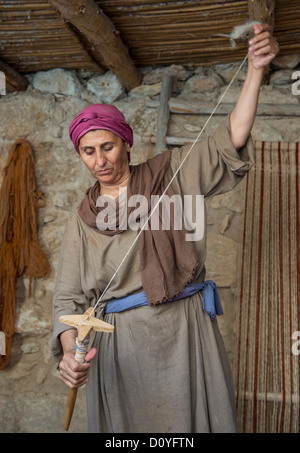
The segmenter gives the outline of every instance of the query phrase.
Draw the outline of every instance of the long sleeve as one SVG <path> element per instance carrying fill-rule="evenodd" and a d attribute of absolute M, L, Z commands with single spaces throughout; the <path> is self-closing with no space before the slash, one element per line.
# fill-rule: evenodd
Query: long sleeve
<path fill-rule="evenodd" d="M 181 188 L 182 193 L 191 194 L 198 193 L 207 197 L 227 192 L 235 187 L 242 179 L 252 166 L 254 162 L 254 145 L 250 135 L 244 147 L 237 151 L 231 141 L 229 115 L 225 120 L 218 126 L 215 135 L 196 144 L 177 175 L 178 183 Z M 192 145 L 187 145 L 181 148 L 177 148 L 173 150 L 170 164 L 170 176 L 175 172 L 184 156 L 190 149 Z"/>
<path fill-rule="evenodd" d="M 82 314 L 89 305 L 88 301 L 82 289 L 81 281 L 80 258 L 80 243 L 81 245 L 79 225 L 76 221 L 76 214 L 72 213 L 68 221 L 64 234 L 61 247 L 60 257 L 56 285 L 53 297 L 53 333 L 51 343 L 52 353 L 56 366 L 60 360 L 62 355 L 62 349 L 59 337 L 60 333 L 72 327 L 59 322 L 60 315 Z"/>

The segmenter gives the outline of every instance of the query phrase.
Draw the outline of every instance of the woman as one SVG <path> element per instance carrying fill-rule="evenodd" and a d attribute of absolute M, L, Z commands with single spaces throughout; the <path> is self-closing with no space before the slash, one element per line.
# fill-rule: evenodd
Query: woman
<path fill-rule="evenodd" d="M 71 388 L 86 384 L 89 432 L 151 433 L 236 432 L 234 391 L 230 369 L 214 312 L 220 312 L 217 299 L 208 309 L 202 302 L 207 285 L 201 286 L 205 279 L 205 230 L 203 237 L 194 241 L 187 240 L 188 228 L 184 223 L 180 229 L 175 228 L 173 215 L 168 229 L 145 228 L 123 266 L 121 266 L 96 310 L 96 315 L 116 327 L 113 334 L 97 334 L 84 364 L 74 361 L 76 331 L 57 321 L 61 314 L 83 313 L 89 306 L 94 306 L 137 235 L 137 230 L 125 222 L 120 212 L 132 213 L 127 203 L 131 196 L 141 195 L 148 206 L 140 211 L 139 222 L 147 212 L 153 195 L 161 195 L 167 187 L 167 196 L 202 195 L 206 197 L 226 192 L 239 183 L 253 164 L 253 144 L 249 135 L 254 121 L 264 68 L 278 53 L 277 41 L 270 35 L 267 25 L 256 25 L 250 47 L 247 77 L 234 111 L 219 128 L 214 136 L 196 145 L 169 188 L 168 184 L 189 148 L 185 147 L 168 151 L 138 166 L 129 166 L 129 155 L 133 140 L 132 130 L 120 112 L 112 106 L 96 105 L 83 110 L 70 125 L 70 136 L 82 160 L 96 180 L 96 184 L 88 190 L 78 210 L 70 216 L 63 241 L 56 288 L 54 295 L 54 329 L 52 347 L 54 358 L 59 367 L 62 380 Z M 125 211 L 119 211 L 111 224 L 107 223 L 107 215 L 102 216 L 105 196 L 117 201 L 116 206 L 125 206 Z M 146 298 L 146 304 L 135 308 L 131 301 L 143 294 Z M 203 289 L 190 292 L 198 283 Z M 121 309 L 113 307 L 115 302 Z"/>

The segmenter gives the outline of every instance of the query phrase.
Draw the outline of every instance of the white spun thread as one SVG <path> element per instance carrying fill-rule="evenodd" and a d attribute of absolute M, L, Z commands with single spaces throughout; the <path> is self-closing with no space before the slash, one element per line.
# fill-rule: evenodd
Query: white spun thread
<path fill-rule="evenodd" d="M 84 339 L 82 342 L 78 340 L 78 336 L 75 340 L 76 342 L 76 351 L 75 358 L 77 361 L 82 363 L 85 362 L 85 356 L 87 351 L 87 347 L 89 343 L 89 338 Z"/>
<path fill-rule="evenodd" d="M 247 53 L 230 82 L 223 93 L 218 102 L 209 116 L 201 130 L 183 159 L 181 163 L 176 171 L 162 194 L 149 215 L 146 221 L 142 227 L 131 245 L 123 258 L 117 268 L 113 275 L 106 286 L 97 302 L 94 306 L 90 314 L 85 317 L 78 326 L 79 327 L 85 320 L 90 318 L 105 295 L 107 291 L 118 272 L 121 267 L 127 258 L 130 252 L 136 243 L 143 230 L 144 230 L 152 215 L 155 211 L 168 189 L 180 170 L 185 161 L 189 155 L 202 134 L 217 109 L 223 100 L 238 74 L 245 62 L 249 54 Z"/>

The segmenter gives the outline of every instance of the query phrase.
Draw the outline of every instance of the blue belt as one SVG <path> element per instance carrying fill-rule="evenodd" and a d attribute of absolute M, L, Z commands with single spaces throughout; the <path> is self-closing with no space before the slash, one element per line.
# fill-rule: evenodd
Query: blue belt
<path fill-rule="evenodd" d="M 204 292 L 202 293 L 203 299 L 203 309 L 210 317 L 212 319 L 223 314 L 223 312 L 216 284 L 212 280 L 208 280 L 202 283 L 194 283 L 188 284 L 180 295 L 176 296 L 169 301 L 168 302 L 179 300 L 190 296 L 201 290 Z M 136 294 L 121 298 L 110 300 L 107 304 L 105 310 L 106 313 L 112 313 L 119 312 L 138 307 L 148 305 L 145 293 L 141 292 Z"/>

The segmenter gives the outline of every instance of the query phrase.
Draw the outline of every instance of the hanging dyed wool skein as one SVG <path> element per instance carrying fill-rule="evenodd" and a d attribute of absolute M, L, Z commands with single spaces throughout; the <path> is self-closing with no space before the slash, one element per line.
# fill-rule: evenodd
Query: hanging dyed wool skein
<path fill-rule="evenodd" d="M 31 284 L 32 278 L 38 278 L 47 277 L 50 273 L 50 267 L 47 257 L 38 243 L 38 225 L 37 214 L 38 208 L 44 206 L 45 202 L 41 192 L 37 188 L 34 170 L 34 158 L 30 144 L 25 139 L 18 139 L 13 145 L 9 153 L 6 165 L 4 169 L 4 176 L 0 194 L 0 329 L 3 341 L 4 335 L 6 344 L 5 355 L 0 355 L 0 370 L 4 369 L 9 363 L 10 353 L 16 318 L 16 288 L 18 278 L 24 274 L 29 277 L 29 297 L 31 293 Z"/>

